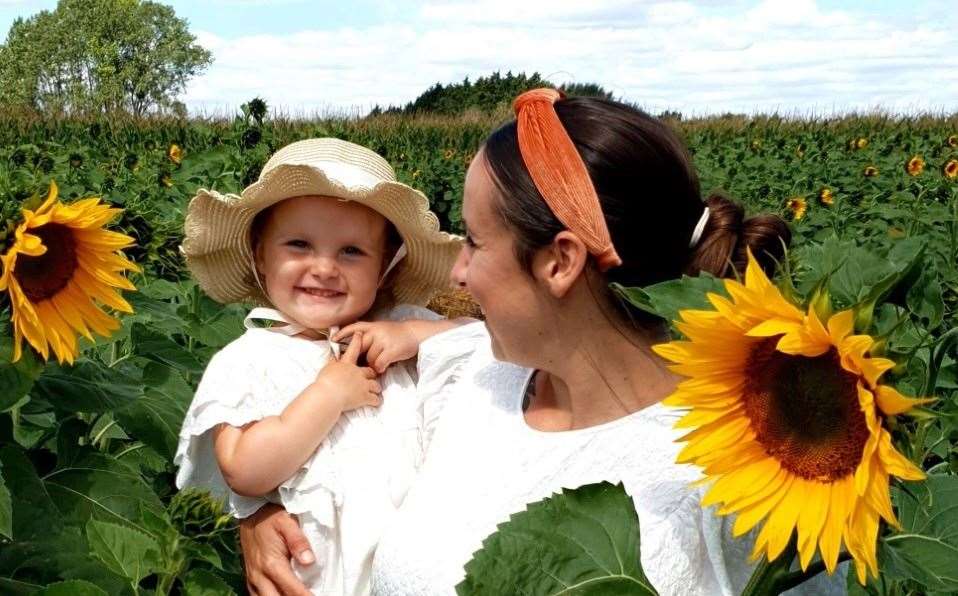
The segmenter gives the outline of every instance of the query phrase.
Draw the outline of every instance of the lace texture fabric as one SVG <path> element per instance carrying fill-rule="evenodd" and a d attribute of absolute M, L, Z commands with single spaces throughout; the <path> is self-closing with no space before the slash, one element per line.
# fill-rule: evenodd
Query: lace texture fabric
<path fill-rule="evenodd" d="M 521 410 L 521 400 L 532 371 L 494 360 L 484 328 L 471 325 L 436 337 L 433 341 L 476 346 L 469 358 L 434 374 L 421 374 L 420 393 L 431 414 L 425 418 L 425 457 L 418 477 L 376 552 L 372 573 L 372 593 L 381 596 L 442 596 L 455 594 L 454 586 L 464 578 L 463 568 L 488 535 L 511 514 L 558 491 L 600 481 L 622 482 L 636 504 L 640 518 L 641 558 L 646 575 L 661 595 L 704 595 L 739 594 L 753 569 L 747 559 L 752 541 L 730 537 L 731 519 L 718 517 L 698 504 L 703 489 L 688 486 L 701 476 L 695 467 L 673 463 L 681 446 L 674 441 L 681 433 L 671 427 L 682 413 L 657 404 L 623 418 L 591 428 L 565 432 L 541 432 L 527 426 Z M 844 572 L 803 586 L 793 594 L 844 594 Z"/>

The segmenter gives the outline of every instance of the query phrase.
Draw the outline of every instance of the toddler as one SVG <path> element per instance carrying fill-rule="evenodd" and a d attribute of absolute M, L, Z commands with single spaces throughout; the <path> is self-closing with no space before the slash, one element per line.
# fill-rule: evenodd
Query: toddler
<path fill-rule="evenodd" d="M 211 297 L 223 303 L 254 300 L 266 306 L 254 308 L 245 319 L 246 332 L 211 358 L 183 424 L 175 462 L 179 467 L 177 487 L 200 486 L 226 498 L 233 515 L 246 518 L 267 502 L 278 502 L 298 518 L 318 561 L 297 571 L 314 594 L 366 594 L 373 553 L 386 523 L 403 499 L 419 460 L 419 427 L 413 358 L 422 340 L 459 323 L 442 319 L 420 306 L 448 284 L 448 273 L 459 249 L 458 238 L 441 232 L 423 194 L 396 181 L 391 166 L 371 150 L 337 139 L 309 139 L 282 148 L 268 162 L 258 180 L 237 196 L 201 190 L 189 205 L 182 251 L 197 282 Z"/>

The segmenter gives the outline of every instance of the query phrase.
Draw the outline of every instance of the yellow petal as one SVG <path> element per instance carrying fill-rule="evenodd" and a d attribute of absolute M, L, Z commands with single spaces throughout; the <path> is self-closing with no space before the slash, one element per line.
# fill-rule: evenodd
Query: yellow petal
<path fill-rule="evenodd" d="M 848 336 L 854 331 L 854 312 L 851 310 L 845 310 L 833 315 L 829 319 L 827 324 L 829 334 L 833 343 L 838 346 Z"/>
<path fill-rule="evenodd" d="M 885 385 L 879 385 L 875 392 L 875 396 L 878 407 L 884 415 L 895 415 L 904 413 L 916 406 L 930 403 L 936 401 L 935 398 L 909 398 L 904 396 L 891 386 Z"/>
<path fill-rule="evenodd" d="M 791 485 L 796 477 L 792 475 L 787 475 L 781 486 L 773 493 L 767 497 L 751 505 L 740 510 L 733 526 L 733 536 L 741 536 L 747 532 L 770 513 L 779 502 L 786 496 Z"/>
<path fill-rule="evenodd" d="M 882 429 L 878 444 L 878 452 L 882 467 L 890 474 L 894 475 L 904 480 L 913 480 L 911 481 L 923 480 L 925 476 L 924 472 L 913 463 L 896 450 L 893 446 L 888 432 Z"/>
<path fill-rule="evenodd" d="M 797 524 L 798 532 L 798 546 L 800 558 L 800 564 L 803 571 L 807 569 L 817 549 L 818 540 L 826 520 L 828 509 L 829 499 L 831 492 L 829 485 L 821 482 L 813 481 L 806 481 L 806 503 L 799 515 Z"/>

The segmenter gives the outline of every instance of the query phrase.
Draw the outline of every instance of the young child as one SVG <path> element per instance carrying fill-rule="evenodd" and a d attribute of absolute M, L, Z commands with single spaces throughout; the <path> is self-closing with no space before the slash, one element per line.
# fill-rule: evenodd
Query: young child
<path fill-rule="evenodd" d="M 456 325 L 419 306 L 448 285 L 448 275 L 459 248 L 458 238 L 441 232 L 424 195 L 396 181 L 390 164 L 370 150 L 338 139 L 312 139 L 285 146 L 268 161 L 258 181 L 236 196 L 201 190 L 189 205 L 182 249 L 194 278 L 211 297 L 224 303 L 251 299 L 270 306 L 252 309 L 246 320 L 247 332 L 211 358 L 183 424 L 177 455 L 177 487 L 203 487 L 226 497 L 234 516 L 248 517 L 266 502 L 276 502 L 297 515 L 318 562 L 297 572 L 315 594 L 368 594 L 368 575 L 378 538 L 404 496 L 420 456 L 414 357 L 423 339 Z M 335 342 L 350 339 L 346 348 Z M 364 352 L 368 366 L 359 361 Z"/>

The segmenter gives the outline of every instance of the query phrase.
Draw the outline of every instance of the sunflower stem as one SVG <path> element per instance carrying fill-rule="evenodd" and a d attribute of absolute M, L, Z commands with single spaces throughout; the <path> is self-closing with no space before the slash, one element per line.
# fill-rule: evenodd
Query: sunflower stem
<path fill-rule="evenodd" d="M 954 327 L 940 337 L 932 350 L 926 379 L 921 391 L 920 396 L 927 396 L 929 392 L 933 392 L 937 384 L 937 380 L 938 374 L 945 356 L 951 347 L 958 344 L 958 327 Z"/>
<path fill-rule="evenodd" d="M 793 535 L 787 547 L 775 560 L 769 561 L 767 556 L 763 556 L 761 561 L 756 567 L 743 591 L 741 596 L 766 596 L 779 594 L 785 590 L 778 589 L 779 584 L 789 575 L 789 569 L 797 554 L 797 538 Z"/>
<path fill-rule="evenodd" d="M 827 569 L 823 561 L 819 560 L 812 564 L 804 571 L 799 570 L 794 572 L 789 573 L 780 578 L 774 587 L 776 594 L 789 590 L 806 582 Z M 846 551 L 841 551 L 836 562 L 839 563 L 852 559 L 851 554 Z"/>

